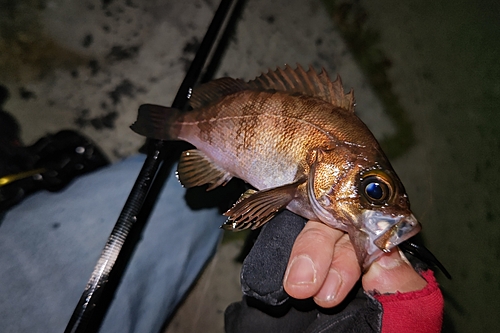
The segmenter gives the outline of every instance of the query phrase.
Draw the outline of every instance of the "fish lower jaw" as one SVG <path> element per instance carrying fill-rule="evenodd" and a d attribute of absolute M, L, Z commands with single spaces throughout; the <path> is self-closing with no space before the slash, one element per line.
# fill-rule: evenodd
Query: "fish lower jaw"
<path fill-rule="evenodd" d="M 389 216 L 380 212 L 372 211 L 365 211 L 362 215 L 362 223 L 363 227 L 361 231 L 366 235 L 365 247 L 366 253 L 362 265 L 366 269 L 378 258 L 382 255 L 403 242 L 416 235 L 421 229 L 421 225 L 412 214 L 405 216 Z"/>
<path fill-rule="evenodd" d="M 363 263 L 363 267 L 365 270 L 376 260 L 385 253 L 390 252 L 390 250 L 407 240 L 416 235 L 421 229 L 420 224 L 415 225 L 417 226 L 412 226 L 412 229 L 405 232 L 401 235 L 393 231 L 399 225 L 395 225 L 391 228 L 381 235 L 370 233 L 367 241 L 366 252 L 367 253 Z M 386 235 L 391 233 L 395 233 L 391 236 L 385 237 Z"/>

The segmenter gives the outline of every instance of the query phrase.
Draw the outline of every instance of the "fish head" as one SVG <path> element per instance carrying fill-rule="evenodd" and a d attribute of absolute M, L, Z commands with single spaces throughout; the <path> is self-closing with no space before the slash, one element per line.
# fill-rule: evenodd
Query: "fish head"
<path fill-rule="evenodd" d="M 421 226 L 411 211 L 408 197 L 400 180 L 382 153 L 369 158 L 362 154 L 353 154 L 351 149 L 337 149 L 319 150 L 312 154 L 308 180 L 308 194 L 310 203 L 314 212 L 322 222 L 344 231 L 348 232 L 361 267 L 366 270 L 373 261 L 385 252 L 389 252 L 394 247 L 420 232 Z"/>
<path fill-rule="evenodd" d="M 359 205 L 359 211 L 355 212 L 357 220 L 353 225 L 357 228 L 350 233 L 357 239 L 355 247 L 363 247 L 367 253 L 362 257 L 363 267 L 367 267 L 384 252 L 388 252 L 394 247 L 417 234 L 421 229 L 421 225 L 411 211 L 408 197 L 400 180 L 392 168 L 379 165 L 373 169 L 364 170 L 358 174 L 357 186 Z"/>

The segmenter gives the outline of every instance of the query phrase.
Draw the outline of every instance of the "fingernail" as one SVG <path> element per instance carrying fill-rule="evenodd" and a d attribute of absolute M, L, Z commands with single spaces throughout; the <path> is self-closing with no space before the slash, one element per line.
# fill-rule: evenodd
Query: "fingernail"
<path fill-rule="evenodd" d="M 330 269 L 328 274 L 327 279 L 323 285 L 320 292 L 315 296 L 315 299 L 327 302 L 331 301 L 335 299 L 342 283 L 342 279 L 338 271 L 334 269 Z"/>
<path fill-rule="evenodd" d="M 406 261 L 402 259 L 401 255 L 400 254 L 398 250 L 392 252 L 388 255 L 384 255 L 379 258 L 375 263 L 382 268 L 386 270 L 391 270 L 402 265 L 406 264 Z"/>
<path fill-rule="evenodd" d="M 399 249 L 398 250 L 399 255 L 401 259 L 401 260 L 409 266 L 412 266 L 410 262 L 403 252 Z"/>
<path fill-rule="evenodd" d="M 312 260 L 309 256 L 305 255 L 300 255 L 294 258 L 288 270 L 287 275 L 285 279 L 287 284 L 297 285 L 312 284 L 316 282 L 316 269 L 314 268 L 314 264 Z"/>

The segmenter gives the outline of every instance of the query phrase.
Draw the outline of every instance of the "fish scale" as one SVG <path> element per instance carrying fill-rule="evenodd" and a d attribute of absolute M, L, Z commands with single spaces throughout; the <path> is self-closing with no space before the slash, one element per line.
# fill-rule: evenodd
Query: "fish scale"
<path fill-rule="evenodd" d="M 339 77 L 332 82 L 324 70 L 318 74 L 311 68 L 306 72 L 300 65 L 295 69 L 287 67 L 265 73 L 250 82 L 229 78 L 221 78 L 200 86 L 193 91 L 191 103 L 193 110 L 188 112 L 147 104 L 140 107 L 137 121 L 130 127 L 136 132 L 151 138 L 166 140 L 185 140 L 197 148 L 182 154 L 178 168 L 179 178 L 185 187 L 209 184 L 208 190 L 224 184 L 233 177 L 238 177 L 252 185 L 256 190 L 247 191 L 235 205 L 224 214 L 230 218 L 223 227 L 233 230 L 260 227 L 282 209 L 287 209 L 306 218 L 321 221 L 330 226 L 348 232 L 360 265 L 364 270 L 379 256 L 419 232 L 420 224 L 413 215 L 403 186 L 373 135 L 366 126 L 354 113 L 354 97 L 352 92 L 345 94 Z"/>

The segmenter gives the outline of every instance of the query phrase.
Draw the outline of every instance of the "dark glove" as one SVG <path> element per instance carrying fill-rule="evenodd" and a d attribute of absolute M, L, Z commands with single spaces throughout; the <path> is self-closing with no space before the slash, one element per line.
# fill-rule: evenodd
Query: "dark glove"
<path fill-rule="evenodd" d="M 225 329 L 227 333 L 268 332 L 278 333 L 283 332 L 326 332 L 330 331 L 341 332 L 379 332 L 381 327 L 382 307 L 375 299 L 364 293 L 359 282 L 343 303 L 331 309 L 324 309 L 317 306 L 312 299 L 304 300 L 297 300 L 292 298 L 284 291 L 283 280 L 291 251 L 295 240 L 307 221 L 303 218 L 285 210 L 279 214 L 264 226 L 253 247 L 243 263 L 241 274 L 241 283 L 244 296 L 242 301 L 230 305 L 225 311 Z"/>

